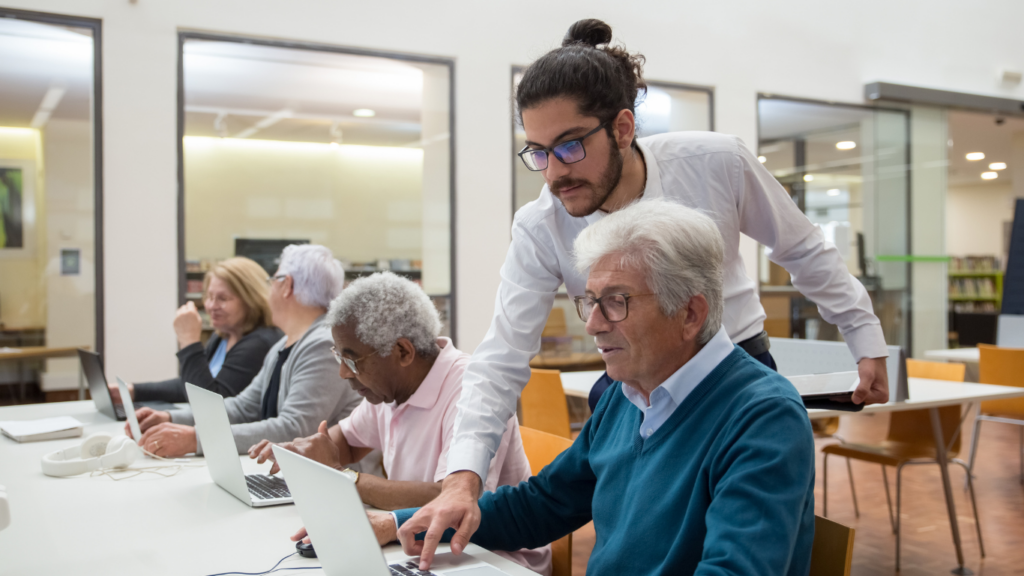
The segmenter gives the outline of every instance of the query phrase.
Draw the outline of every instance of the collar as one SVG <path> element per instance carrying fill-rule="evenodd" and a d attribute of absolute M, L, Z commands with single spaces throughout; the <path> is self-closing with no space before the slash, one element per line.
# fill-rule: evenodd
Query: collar
<path fill-rule="evenodd" d="M 436 403 L 445 381 L 455 362 L 459 358 L 460 354 L 449 338 L 439 337 L 436 341 L 441 350 L 427 375 L 413 394 L 402 406 L 395 407 L 393 403 L 388 405 L 395 409 L 405 406 L 413 406 L 424 409 L 431 409 Z"/>
<path fill-rule="evenodd" d="M 650 395 L 652 400 L 667 393 L 678 407 L 687 397 L 735 348 L 723 326 L 713 337 L 699 352 L 656 388 Z M 646 409 L 648 405 L 641 393 L 622 382 L 621 389 L 624 395 L 635 405 L 642 410 Z"/>
<path fill-rule="evenodd" d="M 664 197 L 659 168 L 657 161 L 653 153 L 639 138 L 637 141 L 637 147 L 641 155 L 641 160 L 646 164 L 646 180 L 645 187 L 640 198 L 640 201 Z M 602 219 L 607 213 L 599 209 L 584 218 L 589 226 Z"/>

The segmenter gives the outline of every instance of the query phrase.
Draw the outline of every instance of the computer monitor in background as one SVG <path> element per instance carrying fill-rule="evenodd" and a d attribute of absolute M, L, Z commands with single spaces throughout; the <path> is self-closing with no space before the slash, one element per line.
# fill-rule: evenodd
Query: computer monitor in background
<path fill-rule="evenodd" d="M 249 258 L 258 263 L 270 276 L 276 272 L 280 259 L 281 253 L 286 246 L 294 244 L 309 244 L 311 240 L 305 239 L 261 239 L 235 238 L 235 256 L 241 256 Z"/>

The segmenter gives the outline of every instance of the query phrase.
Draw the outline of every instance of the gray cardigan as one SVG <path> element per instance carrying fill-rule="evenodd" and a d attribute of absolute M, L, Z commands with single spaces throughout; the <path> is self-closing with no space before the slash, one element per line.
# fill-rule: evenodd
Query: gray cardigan
<path fill-rule="evenodd" d="M 347 380 L 340 378 L 338 364 L 330 351 L 334 341 L 321 315 L 295 344 L 282 368 L 278 402 L 279 413 L 276 418 L 259 420 L 263 395 L 268 385 L 279 351 L 284 348 L 287 338 L 282 338 L 266 353 L 262 368 L 249 385 L 237 396 L 225 399 L 225 406 L 239 455 L 245 453 L 252 446 L 265 438 L 273 442 L 286 442 L 316 433 L 320 423 L 326 419 L 330 427 L 345 417 L 362 401 L 362 397 L 351 388 Z M 172 422 L 194 426 L 194 418 L 190 408 L 170 411 Z M 197 437 L 197 453 L 201 454 L 202 450 Z"/>

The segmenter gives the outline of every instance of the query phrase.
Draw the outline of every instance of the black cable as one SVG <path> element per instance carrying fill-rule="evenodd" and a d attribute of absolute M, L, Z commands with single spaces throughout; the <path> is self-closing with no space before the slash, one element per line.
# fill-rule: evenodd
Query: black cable
<path fill-rule="evenodd" d="M 296 555 L 299 552 L 293 552 L 280 560 L 270 569 L 266 571 L 257 573 L 235 572 L 228 572 L 209 575 L 210 576 L 226 576 L 230 575 L 247 576 L 263 576 L 277 571 L 288 570 L 303 570 L 322 569 L 322 566 L 308 567 L 293 567 L 277 568 L 280 564 L 289 558 Z"/>

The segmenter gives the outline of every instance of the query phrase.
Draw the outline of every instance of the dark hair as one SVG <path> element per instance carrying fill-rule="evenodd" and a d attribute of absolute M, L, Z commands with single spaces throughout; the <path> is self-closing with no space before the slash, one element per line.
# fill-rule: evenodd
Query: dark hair
<path fill-rule="evenodd" d="M 635 104 L 641 91 L 645 94 L 647 87 L 642 77 L 644 58 L 641 54 L 629 54 L 623 46 L 611 46 L 612 31 L 609 25 L 598 19 L 585 19 L 576 22 L 569 28 L 560 47 L 552 50 L 537 60 L 526 69 L 517 89 L 516 96 L 520 124 L 522 120 L 522 110 L 532 108 L 552 98 L 567 97 L 574 99 L 581 114 L 596 117 L 603 122 L 611 120 L 624 108 L 635 114 Z"/>

